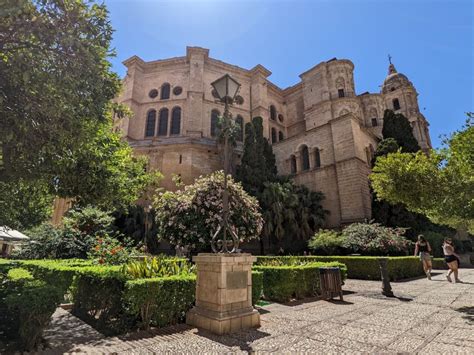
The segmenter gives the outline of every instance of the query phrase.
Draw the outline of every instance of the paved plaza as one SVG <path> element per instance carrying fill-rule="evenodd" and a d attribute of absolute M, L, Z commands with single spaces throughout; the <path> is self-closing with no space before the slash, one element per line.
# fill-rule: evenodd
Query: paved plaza
<path fill-rule="evenodd" d="M 392 283 L 396 298 L 386 298 L 380 295 L 381 282 L 354 280 L 346 280 L 344 302 L 336 301 L 307 300 L 286 305 L 272 304 L 260 308 L 261 316 L 261 328 L 225 336 L 217 336 L 182 324 L 171 327 L 119 337 L 106 338 L 64 310 L 58 310 L 46 335 L 51 348 L 42 352 L 46 354 L 79 353 L 95 353 L 141 354 L 164 353 L 172 354 L 223 353 L 253 354 L 280 353 L 292 354 L 297 353 L 325 354 L 334 353 L 410 353 L 433 354 L 474 354 L 474 269 L 462 269 L 460 274 L 463 284 L 451 284 L 446 281 L 445 271 L 436 271 L 432 281 L 424 279 Z"/>

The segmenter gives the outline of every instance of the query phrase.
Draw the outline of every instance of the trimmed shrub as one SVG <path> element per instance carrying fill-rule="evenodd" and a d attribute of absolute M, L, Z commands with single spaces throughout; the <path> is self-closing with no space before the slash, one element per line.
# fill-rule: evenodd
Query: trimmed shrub
<path fill-rule="evenodd" d="M 372 255 L 376 256 L 381 255 L 407 255 L 413 243 L 404 237 L 406 229 L 402 228 L 395 228 L 385 227 L 377 223 L 353 223 L 344 229 L 342 234 L 346 241 L 346 247 L 356 253 L 359 253 L 365 255 Z"/>
<path fill-rule="evenodd" d="M 339 233 L 333 230 L 321 230 L 315 234 L 308 243 L 308 247 L 315 252 L 322 255 L 335 255 L 344 254 L 346 250 L 345 248 L 346 242 L 346 238 Z"/>
<path fill-rule="evenodd" d="M 377 260 L 381 257 L 367 256 L 289 256 L 275 257 L 259 256 L 257 259 L 257 265 L 268 265 L 297 263 L 302 264 L 307 264 L 313 262 L 339 262 L 344 264 L 347 268 L 347 277 L 356 279 L 377 280 L 381 280 L 379 261 Z M 391 281 L 394 281 L 424 275 L 423 269 L 419 257 L 409 256 L 405 257 L 388 257 L 388 271 Z"/>
<path fill-rule="evenodd" d="M 122 333 L 134 326 L 134 319 L 128 316 L 124 309 L 122 297 L 125 286 L 126 278 L 120 271 L 120 266 L 113 267 L 88 267 L 76 273 L 72 289 L 72 294 L 74 302 L 72 313 L 77 316 L 105 335 L 113 335 Z"/>
<path fill-rule="evenodd" d="M 263 272 L 257 271 L 252 271 L 252 305 L 254 305 L 259 301 L 262 296 L 263 292 Z"/>
<path fill-rule="evenodd" d="M 161 327 L 182 321 L 185 317 L 186 311 L 192 307 L 195 299 L 196 277 L 187 275 L 185 276 L 175 276 L 167 277 L 132 280 L 126 283 L 123 297 L 128 313 L 138 320 L 141 327 L 145 329 L 149 329 L 150 325 Z"/>
<path fill-rule="evenodd" d="M 445 258 L 433 258 L 432 261 L 432 265 L 433 269 L 448 269 L 447 265 L 444 259 Z"/>
<path fill-rule="evenodd" d="M 3 268 L 0 274 L 0 319 L 0 332 L 9 342 L 13 341 L 18 344 L 18 349 L 30 351 L 35 349 L 42 339 L 43 330 L 50 321 L 51 316 L 59 304 L 62 297 L 61 290 L 53 285 L 49 285 L 42 281 L 34 280 L 32 275 L 28 270 L 20 268 L 12 268 L 5 273 L 6 269 Z M 2 263 L 2 267 L 8 264 Z"/>
<path fill-rule="evenodd" d="M 299 299 L 307 297 L 315 296 L 321 293 L 320 286 L 319 267 L 339 267 L 341 271 L 345 269 L 345 265 L 337 262 L 327 263 L 320 263 L 314 262 L 302 265 L 258 266 L 254 266 L 254 270 L 263 272 L 263 292 L 266 299 L 279 302 L 287 302 L 294 298 Z"/>

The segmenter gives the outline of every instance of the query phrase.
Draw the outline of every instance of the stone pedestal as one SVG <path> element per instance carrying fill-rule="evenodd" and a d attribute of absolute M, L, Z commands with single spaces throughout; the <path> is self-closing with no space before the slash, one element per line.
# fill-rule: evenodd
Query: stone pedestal
<path fill-rule="evenodd" d="M 260 315 L 252 306 L 252 282 L 251 267 L 256 258 L 250 254 L 218 254 L 202 253 L 192 258 L 197 267 L 196 306 L 186 314 L 186 324 L 208 330 L 216 334 L 226 334 L 246 329 L 260 326 Z"/>

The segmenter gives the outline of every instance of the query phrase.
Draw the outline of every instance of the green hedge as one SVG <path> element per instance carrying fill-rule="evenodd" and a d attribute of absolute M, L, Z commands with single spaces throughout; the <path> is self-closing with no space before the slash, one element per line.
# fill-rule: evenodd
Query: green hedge
<path fill-rule="evenodd" d="M 10 263 L 10 269 L 5 274 L 5 267 L 8 263 L 2 263 L 2 269 L 0 273 L 0 334 L 5 337 L 8 342 L 14 342 L 18 344 L 17 349 L 31 351 L 41 342 L 43 331 L 62 298 L 61 290 L 53 285 L 49 285 L 42 281 L 34 280 L 32 274 L 25 269 L 15 268 L 16 263 Z"/>
<path fill-rule="evenodd" d="M 259 301 L 262 296 L 263 292 L 263 272 L 257 271 L 252 271 L 252 305 L 254 305 Z"/>
<path fill-rule="evenodd" d="M 173 276 L 171 277 L 141 279 L 133 280 L 126 282 L 123 296 L 128 313 L 138 320 L 142 328 L 148 329 L 150 325 L 161 327 L 182 321 L 185 317 L 186 311 L 191 308 L 195 300 L 196 276 Z"/>
<path fill-rule="evenodd" d="M 315 296 L 321 294 L 319 270 L 322 267 L 339 267 L 342 275 L 346 270 L 345 265 L 337 262 L 326 263 L 312 262 L 302 265 L 282 265 L 254 266 L 254 270 L 263 272 L 263 294 L 266 299 L 279 302 L 288 302 L 293 298 L 300 299 L 306 297 Z"/>
<path fill-rule="evenodd" d="M 76 274 L 72 288 L 73 306 L 72 313 L 86 322 L 105 335 L 113 335 L 123 333 L 135 326 L 136 320 L 127 313 L 124 306 L 123 295 L 125 289 L 126 277 L 119 271 L 119 267 L 96 267 L 94 268 L 85 268 Z"/>
<path fill-rule="evenodd" d="M 371 280 L 381 280 L 378 257 L 366 256 L 283 256 L 279 257 L 263 256 L 257 257 L 257 265 L 282 264 L 306 264 L 312 262 L 331 262 L 336 261 L 347 265 L 347 278 Z M 424 275 L 422 264 L 419 257 L 408 256 L 406 257 L 388 257 L 388 272 L 391 280 L 393 281 L 420 276 Z M 433 259 L 433 266 L 436 268 L 440 266 L 440 259 Z"/>

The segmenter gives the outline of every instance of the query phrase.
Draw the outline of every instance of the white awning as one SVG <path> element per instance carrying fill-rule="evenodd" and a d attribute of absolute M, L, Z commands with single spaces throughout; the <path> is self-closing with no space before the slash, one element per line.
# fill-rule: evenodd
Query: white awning
<path fill-rule="evenodd" d="M 15 242 L 28 241 L 30 238 L 22 233 L 16 230 L 10 229 L 9 227 L 5 226 L 0 226 L 0 240 L 3 241 Z"/>

